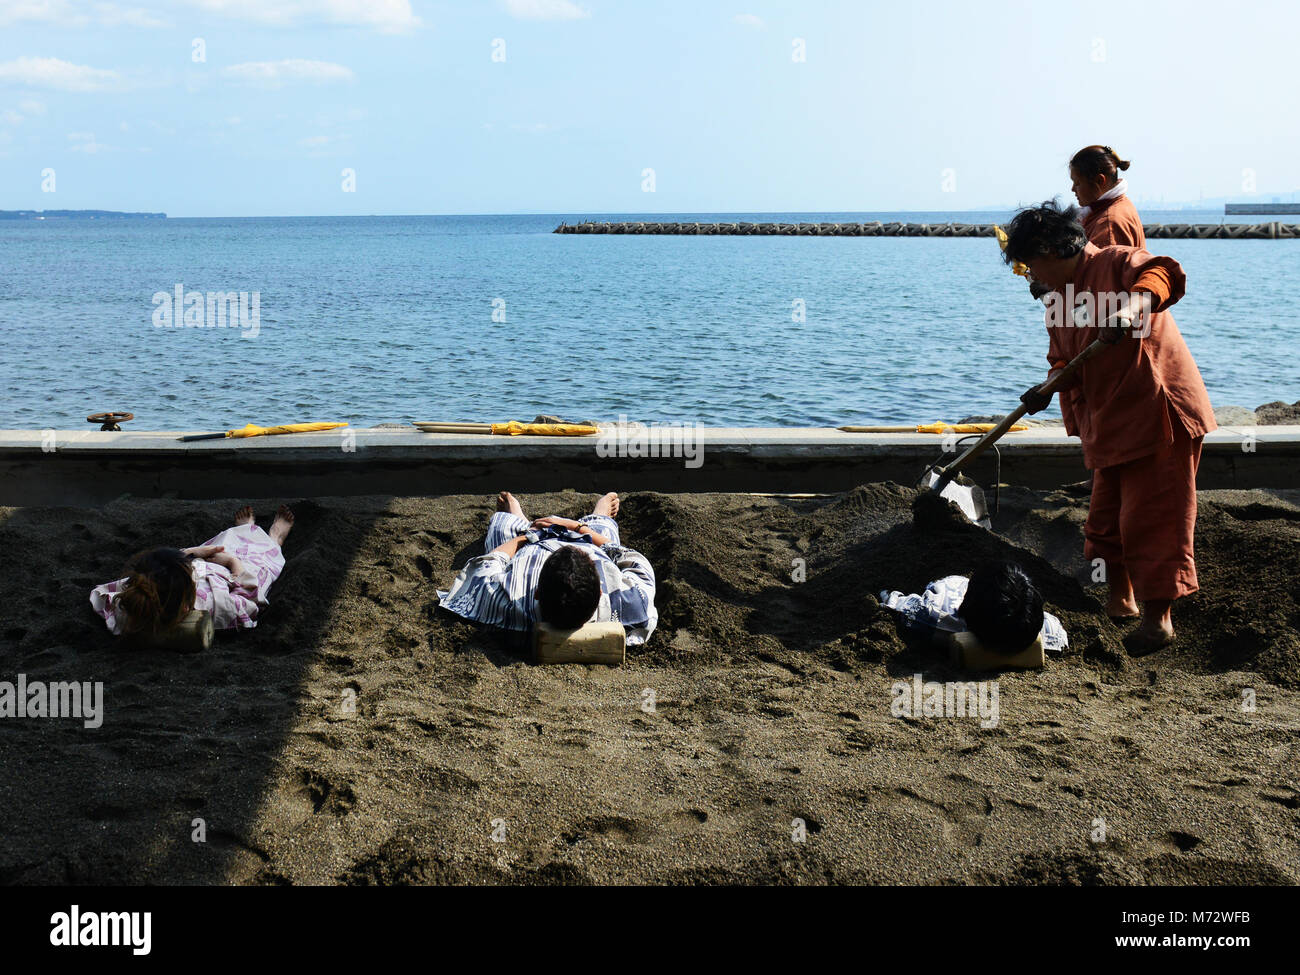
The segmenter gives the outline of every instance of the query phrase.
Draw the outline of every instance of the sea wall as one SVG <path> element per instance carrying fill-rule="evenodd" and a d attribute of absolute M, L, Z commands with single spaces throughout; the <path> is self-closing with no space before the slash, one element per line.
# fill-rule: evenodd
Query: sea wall
<path fill-rule="evenodd" d="M 685 445 L 677 434 L 654 452 L 626 444 L 602 450 L 600 439 L 425 434 L 415 430 L 374 429 L 190 443 L 179 442 L 180 433 L 73 431 L 0 431 L 0 506 L 94 505 L 123 496 L 195 499 L 228 498 L 288 498 L 373 495 L 416 496 L 513 491 L 616 491 L 799 493 L 840 492 L 864 483 L 890 481 L 913 485 L 943 451 L 943 437 L 927 434 L 851 434 L 828 428 L 696 428 Z M 1206 438 L 1198 483 L 1201 488 L 1300 488 L 1300 426 L 1223 427 Z M 1008 434 L 999 444 L 1002 483 L 1045 489 L 1079 481 L 1087 476 L 1078 441 L 1056 426 Z M 982 485 L 994 482 L 995 460 L 992 451 L 973 465 L 972 476 Z"/>
<path fill-rule="evenodd" d="M 560 234 L 731 235 L 906 237 L 994 237 L 994 224 L 873 222 L 853 223 L 757 223 L 643 222 L 600 222 L 589 221 L 576 224 L 561 223 L 553 232 Z M 1270 222 L 1257 224 L 1151 224 L 1143 227 L 1147 238 L 1192 239 L 1300 239 L 1300 224 Z"/>

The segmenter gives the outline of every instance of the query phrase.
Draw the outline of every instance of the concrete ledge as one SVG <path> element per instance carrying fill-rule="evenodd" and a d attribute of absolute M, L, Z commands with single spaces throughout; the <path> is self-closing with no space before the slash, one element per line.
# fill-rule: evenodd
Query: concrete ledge
<path fill-rule="evenodd" d="M 424 434 L 414 429 L 346 429 L 321 433 L 181 443 L 181 432 L 0 431 L 0 504 L 9 506 L 102 504 L 124 495 L 202 499 L 377 495 L 403 496 L 494 492 L 503 488 L 525 491 L 583 490 L 812 493 L 844 491 L 862 483 L 889 480 L 912 485 L 943 450 L 943 437 L 927 434 L 850 434 L 829 428 L 707 428 L 700 431 L 700 463 L 692 468 L 684 457 L 598 456 L 598 437 L 564 438 Z M 1199 483 L 1202 488 L 1300 487 L 1300 425 L 1222 428 L 1206 438 Z M 1079 441 L 1058 428 L 1037 428 L 1007 435 L 1000 443 L 1003 482 L 1045 489 L 1086 477 Z M 993 453 L 977 461 L 973 475 L 983 484 L 994 480 Z"/>

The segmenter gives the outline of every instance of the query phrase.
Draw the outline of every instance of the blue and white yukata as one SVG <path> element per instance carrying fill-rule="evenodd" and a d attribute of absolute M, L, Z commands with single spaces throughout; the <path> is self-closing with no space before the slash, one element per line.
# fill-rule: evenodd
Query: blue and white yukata
<path fill-rule="evenodd" d="M 911 627 L 931 629 L 951 633 L 967 631 L 967 625 L 958 614 L 969 584 L 968 576 L 953 575 L 931 582 L 923 594 L 904 594 L 898 591 L 881 591 L 879 600 L 883 606 L 900 613 Z M 1058 618 L 1045 612 L 1041 635 L 1045 652 L 1062 653 L 1068 647 L 1068 636 Z"/>
<path fill-rule="evenodd" d="M 621 545 L 618 526 L 612 517 L 591 514 L 578 520 L 611 540 L 602 547 L 575 532 L 557 528 L 541 530 L 539 540 L 523 544 L 513 558 L 493 550 L 530 530 L 530 521 L 510 512 L 496 512 L 492 517 L 486 537 L 485 554 L 470 559 L 447 592 L 439 592 L 441 607 L 470 620 L 515 631 L 528 631 L 540 615 L 534 598 L 541 569 L 549 555 L 565 544 L 583 548 L 596 564 L 602 592 L 593 621 L 617 621 L 625 627 L 628 645 L 644 644 L 657 625 L 658 617 L 654 604 L 655 574 L 648 560 L 639 552 Z"/>

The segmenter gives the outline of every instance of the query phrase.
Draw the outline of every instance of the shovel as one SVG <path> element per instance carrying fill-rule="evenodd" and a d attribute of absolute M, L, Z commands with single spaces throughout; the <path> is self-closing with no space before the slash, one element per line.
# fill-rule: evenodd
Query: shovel
<path fill-rule="evenodd" d="M 989 448 L 1016 424 L 1029 410 L 1023 403 L 946 467 L 929 467 L 923 476 L 921 489 L 928 488 L 955 502 L 971 520 L 978 523 L 988 518 L 986 512 L 980 517 L 971 517 L 972 511 L 978 514 L 983 507 L 982 492 L 975 496 L 977 489 L 953 482 L 961 470 Z M 1066 365 L 1052 378 L 1038 387 L 1039 392 L 1046 395 L 1053 394 L 1087 361 L 1106 348 L 1107 344 L 1100 339 L 1096 339 Z"/>

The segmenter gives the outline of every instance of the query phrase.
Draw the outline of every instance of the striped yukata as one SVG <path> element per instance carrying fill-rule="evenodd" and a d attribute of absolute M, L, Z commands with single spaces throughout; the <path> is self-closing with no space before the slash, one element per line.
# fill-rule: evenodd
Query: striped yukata
<path fill-rule="evenodd" d="M 510 512 L 496 512 L 492 517 L 486 538 L 484 555 L 471 558 L 447 592 L 439 592 L 440 606 L 464 618 L 514 631 L 528 631 L 539 617 L 534 596 L 541 569 L 548 556 L 564 544 L 583 548 L 595 561 L 602 592 L 593 621 L 623 623 L 629 646 L 645 643 L 657 624 L 658 616 L 654 605 L 655 579 L 653 568 L 642 554 L 621 545 L 618 526 L 612 518 L 591 514 L 578 520 L 611 540 L 605 546 L 550 537 L 522 545 L 513 559 L 492 550 L 529 530 L 531 522 Z"/>
<path fill-rule="evenodd" d="M 267 592 L 283 570 L 285 560 L 281 550 L 260 527 L 252 524 L 234 526 L 202 544 L 206 546 L 223 546 L 226 554 L 234 555 L 241 561 L 243 572 L 236 578 L 225 567 L 199 559 L 191 560 L 191 569 L 195 582 L 196 596 L 194 610 L 211 612 L 214 629 L 254 628 L 259 609 L 268 604 Z M 125 619 L 117 611 L 117 596 L 129 579 L 123 578 L 97 587 L 91 592 L 90 601 L 95 612 L 105 619 L 107 627 L 115 634 L 123 633 Z"/>

